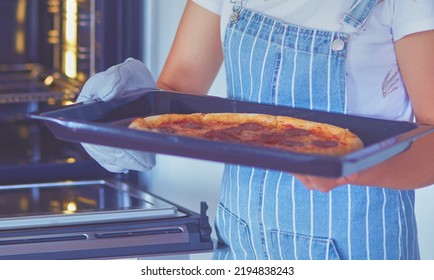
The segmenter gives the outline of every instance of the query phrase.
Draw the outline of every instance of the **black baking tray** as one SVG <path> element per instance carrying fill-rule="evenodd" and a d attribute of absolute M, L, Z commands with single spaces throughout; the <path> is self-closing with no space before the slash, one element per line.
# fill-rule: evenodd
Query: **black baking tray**
<path fill-rule="evenodd" d="M 77 104 L 54 111 L 32 114 L 32 118 L 44 121 L 56 137 L 67 141 L 84 142 L 143 151 L 161 153 L 207 160 L 253 166 L 303 174 L 331 177 L 346 176 L 380 163 L 406 150 L 416 139 L 434 131 L 434 126 L 425 126 L 409 122 L 387 120 L 334 113 L 246 102 L 211 96 L 201 96 L 158 90 L 144 90 L 129 94 L 122 98 L 105 102 L 95 102 L 87 104 Z M 362 149 L 343 156 L 328 156 L 303 154 L 271 148 L 266 148 L 245 144 L 224 142 L 129 129 L 127 128 L 132 118 L 169 113 L 194 113 L 196 112 L 211 113 L 230 112 L 257 113 L 290 116 L 308 120 L 322 122 L 347 128 L 361 138 L 365 147 Z"/>

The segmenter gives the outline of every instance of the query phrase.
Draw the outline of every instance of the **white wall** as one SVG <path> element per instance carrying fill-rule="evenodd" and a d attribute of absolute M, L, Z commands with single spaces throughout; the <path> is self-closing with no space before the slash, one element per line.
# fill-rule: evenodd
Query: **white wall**
<path fill-rule="evenodd" d="M 421 258 L 425 259 L 434 260 L 434 199 L 434 185 L 429 187 L 417 190 L 416 193 L 416 215 L 418 223 L 419 239 L 420 248 L 421 254 Z"/>
<path fill-rule="evenodd" d="M 209 207 L 208 215 L 213 226 L 215 214 L 220 196 L 220 184 L 223 168 L 223 164 L 214 162 L 178 157 L 165 155 L 157 155 L 157 165 L 152 171 L 150 175 L 150 191 L 183 206 L 195 211 L 199 211 L 200 201 L 206 201 Z M 154 11 L 153 28 L 151 28 L 154 37 L 151 46 L 153 51 L 147 55 L 148 59 L 147 63 L 153 73 L 156 77 L 160 73 L 172 43 L 176 30 L 179 21 L 186 2 L 185 0 L 155 0 L 149 1 Z M 225 82 L 224 71 L 221 71 L 210 91 L 210 95 L 224 96 L 226 91 L 225 88 Z"/>
<path fill-rule="evenodd" d="M 209 213 L 211 223 L 213 223 L 215 213 L 220 193 L 220 180 L 223 168 L 222 164 L 218 163 L 168 156 L 157 156 L 158 164 L 151 173 L 151 191 L 190 209 L 198 211 L 200 201 L 207 201 L 210 208 Z M 185 0 L 152 0 L 148 1 L 153 7 L 154 23 L 152 27 L 153 39 L 151 43 L 153 51 L 148 56 L 147 62 L 155 76 L 160 72 L 171 45 L 182 12 L 186 2 Z M 416 212 L 419 229 L 419 239 L 422 259 L 434 259 L 434 205 L 434 186 L 416 191 Z M 211 90 L 210 95 L 225 95 L 225 78 L 222 70 Z"/>

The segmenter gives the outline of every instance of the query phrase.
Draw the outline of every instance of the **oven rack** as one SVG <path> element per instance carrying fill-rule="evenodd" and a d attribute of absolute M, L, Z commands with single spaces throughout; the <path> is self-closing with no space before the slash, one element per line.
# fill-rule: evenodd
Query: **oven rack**
<path fill-rule="evenodd" d="M 70 79 L 59 73 L 51 71 L 47 68 L 39 64 L 28 63 L 24 64 L 12 64 L 0 65 L 0 104 L 26 103 L 31 102 L 53 102 L 57 101 L 70 100 L 74 99 L 79 92 L 82 84 L 76 80 Z"/>

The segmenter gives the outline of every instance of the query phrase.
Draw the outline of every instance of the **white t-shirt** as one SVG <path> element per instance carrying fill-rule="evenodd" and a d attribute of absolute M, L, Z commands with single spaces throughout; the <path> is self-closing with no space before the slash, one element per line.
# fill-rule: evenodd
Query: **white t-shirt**
<path fill-rule="evenodd" d="M 346 68 L 347 73 L 346 88 L 348 100 L 348 113 L 352 114 L 398 120 L 412 120 L 413 116 L 411 106 L 404 85 L 398 72 L 398 67 L 395 55 L 393 42 L 412 33 L 434 29 L 434 0 L 382 0 L 376 5 L 366 24 L 366 31 L 358 35 L 354 35 L 349 44 Z M 310 28 L 333 31 L 351 32 L 353 28 L 343 26 L 340 22 L 341 15 L 348 11 L 353 1 L 346 0 L 245 0 L 246 8 L 256 11 L 283 22 Z M 221 17 L 222 41 L 233 5 L 230 0 L 193 0 L 193 1 Z"/>

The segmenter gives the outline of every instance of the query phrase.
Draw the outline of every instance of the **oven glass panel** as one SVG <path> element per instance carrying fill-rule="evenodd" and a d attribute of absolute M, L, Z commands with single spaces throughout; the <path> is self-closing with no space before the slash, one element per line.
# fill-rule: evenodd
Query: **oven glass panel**
<path fill-rule="evenodd" d="M 88 157 L 78 144 L 67 142 L 57 140 L 48 130 L 43 124 L 23 122 L 9 123 L 0 123 L 1 136 L 0 139 L 0 165 L 17 164 L 44 163 L 74 163 L 81 160 L 88 160 Z"/>
<path fill-rule="evenodd" d="M 28 216 L 54 214 L 68 214 L 88 212 L 104 211 L 134 209 L 152 206 L 142 199 L 132 196 L 127 192 L 118 190 L 105 183 L 94 182 L 81 186 L 73 185 L 69 186 L 68 183 L 48 186 L 43 184 L 9 189 L 8 188 L 0 189 L 0 218 L 7 217 Z"/>
<path fill-rule="evenodd" d="M 10 229 L 44 227 L 97 223 L 133 220 L 142 220 L 184 216 L 185 214 L 177 211 L 177 207 L 156 197 L 138 190 L 125 183 L 115 180 L 93 180 L 89 181 L 67 181 L 61 182 L 0 186 L 0 229 Z"/>

